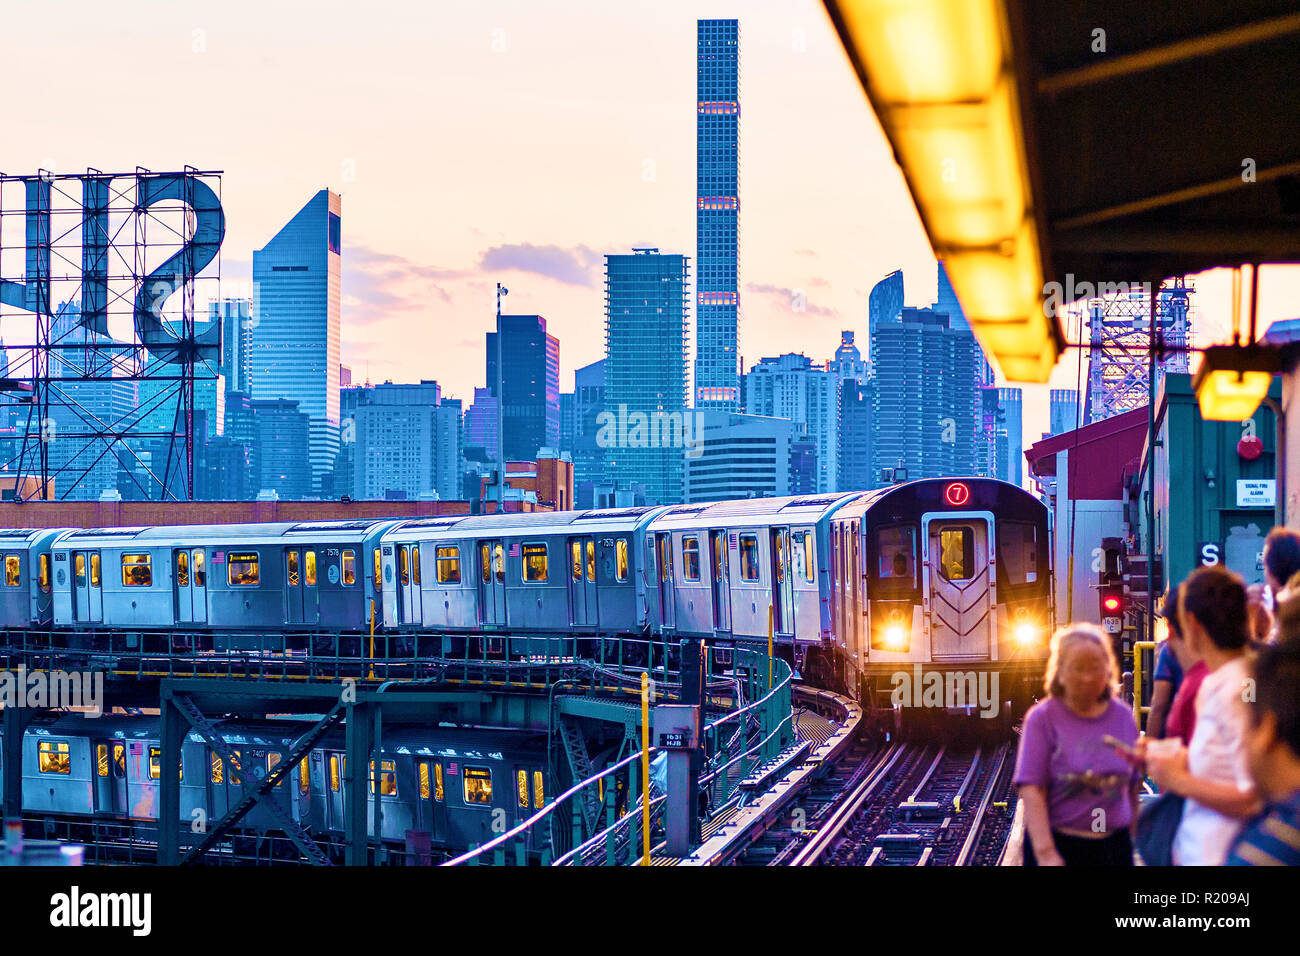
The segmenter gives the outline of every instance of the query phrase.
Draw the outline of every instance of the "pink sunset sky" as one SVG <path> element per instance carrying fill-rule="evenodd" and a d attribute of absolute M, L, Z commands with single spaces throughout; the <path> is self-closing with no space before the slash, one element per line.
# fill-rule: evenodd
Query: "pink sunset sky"
<path fill-rule="evenodd" d="M 694 256 L 696 19 L 737 16 L 741 23 L 740 350 L 747 367 L 763 356 L 802 351 L 817 362 L 830 358 L 847 328 L 867 352 L 867 292 L 888 271 L 904 269 L 908 304 L 928 305 L 935 297 L 934 257 L 900 173 L 820 3 L 807 0 L 738 3 L 656 2 L 247 2 L 243 0 L 178 4 L 157 2 L 18 4 L 6 9 L 0 61 L 8 102 L 0 168 L 7 172 L 202 168 L 224 170 L 222 193 L 229 226 L 221 263 L 225 295 L 249 295 L 252 256 L 320 187 L 343 194 L 343 359 L 358 381 L 437 379 L 447 395 L 469 401 L 484 375 L 484 334 L 492 327 L 494 282 L 509 286 L 508 312 L 543 314 L 561 343 L 561 389 L 572 388 L 573 370 L 604 355 L 603 255 L 646 245 Z M 1223 270 L 1194 278 L 1198 345 L 1229 338 L 1230 278 Z M 1275 267 L 1262 272 L 1260 322 L 1299 316 L 1300 269 Z M 1026 445 L 1047 428 L 1047 386 L 1028 386 L 1025 409 Z M 1075 387 L 1077 351 L 1058 365 L 1052 386 Z M 806 311 L 791 309 L 798 291 L 806 297 Z"/>

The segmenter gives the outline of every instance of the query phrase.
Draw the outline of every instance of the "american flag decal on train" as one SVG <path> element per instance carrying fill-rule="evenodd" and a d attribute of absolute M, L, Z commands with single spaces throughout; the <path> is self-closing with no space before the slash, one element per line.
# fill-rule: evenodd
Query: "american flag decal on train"
<path fill-rule="evenodd" d="M 510 545 L 509 554 L 510 557 L 519 557 L 521 553 L 519 542 L 515 542 Z"/>
<path fill-rule="evenodd" d="M 737 549 L 737 534 L 733 532 L 729 536 L 729 549 Z"/>

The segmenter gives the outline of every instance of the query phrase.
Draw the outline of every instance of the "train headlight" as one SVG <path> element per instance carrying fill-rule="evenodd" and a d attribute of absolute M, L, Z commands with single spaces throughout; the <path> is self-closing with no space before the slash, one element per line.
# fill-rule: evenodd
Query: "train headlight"
<path fill-rule="evenodd" d="M 908 641 L 908 635 L 906 630 L 900 625 L 891 625 L 886 628 L 884 632 L 884 642 L 887 649 L 894 651 L 902 651 L 907 649 Z"/>
<path fill-rule="evenodd" d="M 1014 633 L 1014 637 L 1016 644 L 1022 647 L 1028 647 L 1038 642 L 1040 637 L 1040 630 L 1034 623 L 1019 623 L 1015 628 Z"/>

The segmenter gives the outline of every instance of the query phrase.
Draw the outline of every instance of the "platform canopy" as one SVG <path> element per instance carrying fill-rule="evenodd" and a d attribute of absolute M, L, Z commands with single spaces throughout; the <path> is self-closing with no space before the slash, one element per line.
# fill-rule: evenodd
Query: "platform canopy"
<path fill-rule="evenodd" d="M 1051 300 L 1087 284 L 1136 284 L 1223 266 L 1300 261 L 1300 15 L 1293 0 L 825 0 L 826 8 L 898 159 L 937 257 L 944 260 L 955 291 L 976 333 L 1008 380 L 1045 382 L 1065 342 Z"/>

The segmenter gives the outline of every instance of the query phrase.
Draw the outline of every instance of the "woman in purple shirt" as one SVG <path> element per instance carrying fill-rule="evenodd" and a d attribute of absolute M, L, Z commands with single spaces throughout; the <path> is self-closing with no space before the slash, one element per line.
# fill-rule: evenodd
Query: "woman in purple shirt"
<path fill-rule="evenodd" d="M 1105 738 L 1112 738 L 1131 748 L 1138 738 L 1131 710 L 1115 699 L 1120 675 L 1109 638 L 1092 624 L 1071 624 L 1058 629 L 1053 638 L 1045 683 L 1048 696 L 1028 711 L 1022 728 L 1015 778 L 1025 808 L 1024 865 L 1132 865 L 1131 829 L 1136 822 L 1138 775 L 1132 763 Z"/>

